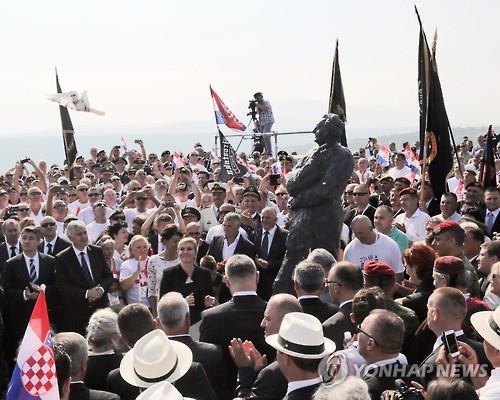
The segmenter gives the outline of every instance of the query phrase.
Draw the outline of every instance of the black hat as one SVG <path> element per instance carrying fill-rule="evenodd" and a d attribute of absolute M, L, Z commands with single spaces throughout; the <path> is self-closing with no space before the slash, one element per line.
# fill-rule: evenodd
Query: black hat
<path fill-rule="evenodd" d="M 288 154 L 285 150 L 281 150 L 277 153 L 278 157 L 281 156 L 288 156 Z"/>
<path fill-rule="evenodd" d="M 212 193 L 226 193 L 227 190 L 226 189 L 225 185 L 222 184 L 217 182 L 215 182 L 211 185 L 209 185 L 209 188 Z"/>
<path fill-rule="evenodd" d="M 258 189 L 254 186 L 250 186 L 246 188 L 243 193 L 243 198 L 245 198 L 247 196 L 252 196 L 256 198 L 260 201 L 260 195 Z"/>
<path fill-rule="evenodd" d="M 199 211 L 196 208 L 192 207 L 185 207 L 181 212 L 181 216 L 184 217 L 188 215 L 192 215 L 196 217 L 198 221 L 201 219 L 201 215 Z"/>
<path fill-rule="evenodd" d="M 169 155 L 172 153 L 168 150 L 166 150 L 162 152 L 161 155 L 162 156 Z"/>

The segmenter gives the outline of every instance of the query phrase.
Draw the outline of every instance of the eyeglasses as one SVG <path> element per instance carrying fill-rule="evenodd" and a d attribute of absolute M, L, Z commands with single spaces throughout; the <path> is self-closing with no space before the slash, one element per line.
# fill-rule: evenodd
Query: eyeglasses
<path fill-rule="evenodd" d="M 343 193 L 346 195 L 353 195 L 354 192 L 352 191 L 347 191 Z"/>
<path fill-rule="evenodd" d="M 137 197 L 136 200 L 142 201 L 146 201 L 147 199 L 147 197 Z"/>
<path fill-rule="evenodd" d="M 186 235 L 191 236 L 201 236 L 201 232 L 187 232 Z"/>
<path fill-rule="evenodd" d="M 55 205 L 54 208 L 58 208 L 62 209 L 66 208 L 66 205 L 62 204 L 58 204 L 60 205 Z"/>
<path fill-rule="evenodd" d="M 31 195 L 29 196 L 41 196 L 41 192 L 33 192 L 29 194 Z"/>
<path fill-rule="evenodd" d="M 282 192 L 280 193 L 275 193 L 276 196 L 283 196 L 288 195 L 288 193 Z"/>
<path fill-rule="evenodd" d="M 334 281 L 325 280 L 325 283 L 327 286 L 331 284 L 331 285 L 344 286 L 341 283 Z"/>
<path fill-rule="evenodd" d="M 18 211 L 23 212 L 27 212 L 31 209 L 27 208 L 19 208 Z"/>
<path fill-rule="evenodd" d="M 45 223 L 41 224 L 41 227 L 46 228 L 51 227 L 55 227 L 56 225 L 56 223 L 52 222 L 47 222 L 49 223 Z"/>
<path fill-rule="evenodd" d="M 91 197 L 95 197 L 99 196 L 99 193 L 89 193 L 88 196 Z"/>
<path fill-rule="evenodd" d="M 360 332 L 362 333 L 369 338 L 378 346 L 380 346 L 379 345 L 375 338 L 367 333 L 361 329 L 361 325 L 359 323 L 356 327 L 358 333 Z"/>
<path fill-rule="evenodd" d="M 78 191 L 85 192 L 89 191 L 88 190 L 87 188 L 79 188 Z"/>
<path fill-rule="evenodd" d="M 355 196 L 359 196 L 357 197 L 361 196 L 364 196 L 369 194 L 368 192 L 354 193 L 353 191 L 352 195 Z"/>

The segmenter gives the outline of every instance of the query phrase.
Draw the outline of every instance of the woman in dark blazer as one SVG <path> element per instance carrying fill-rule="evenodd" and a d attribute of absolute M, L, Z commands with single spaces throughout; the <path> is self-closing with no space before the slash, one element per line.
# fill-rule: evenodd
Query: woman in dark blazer
<path fill-rule="evenodd" d="M 190 307 L 190 312 L 191 326 L 201 320 L 201 312 L 208 306 L 212 306 L 214 300 L 213 295 L 212 284 L 210 271 L 201 268 L 195 265 L 197 248 L 197 244 L 194 238 L 187 237 L 182 239 L 178 245 L 178 256 L 180 260 L 180 264 L 164 271 L 161 281 L 160 288 L 160 298 L 166 293 L 173 291 L 181 293 L 186 299 Z"/>

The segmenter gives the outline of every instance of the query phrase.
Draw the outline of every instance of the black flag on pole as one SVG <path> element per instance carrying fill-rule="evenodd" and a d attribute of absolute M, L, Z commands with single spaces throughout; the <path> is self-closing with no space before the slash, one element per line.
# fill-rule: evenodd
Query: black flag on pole
<path fill-rule="evenodd" d="M 425 168 L 430 182 L 433 188 L 434 196 L 439 199 L 446 190 L 446 178 L 453 165 L 453 161 L 450 126 L 446 110 L 439 77 L 437 69 L 437 64 L 435 56 L 435 45 L 434 43 L 432 56 L 429 58 L 430 53 L 426 38 L 419 16 L 419 20 L 421 36 L 420 40 L 424 51 L 420 52 L 420 45 L 419 48 L 419 92 L 420 90 L 420 82 L 422 82 L 422 103 L 420 120 L 421 124 L 425 121 L 425 134 L 423 138 L 421 136 L 421 149 L 420 154 L 424 154 L 424 144 L 427 143 L 426 162 L 427 166 Z M 426 68 L 429 74 L 426 77 Z M 422 64 L 422 75 L 420 75 L 421 69 Z M 422 124 L 419 129 L 422 131 Z M 425 84 L 428 80 L 428 86 Z"/>
<path fill-rule="evenodd" d="M 426 126 L 427 122 L 427 104 L 429 88 L 429 71 L 431 63 L 431 57 L 426 37 L 416 5 L 415 8 L 420 28 L 418 55 L 418 96 L 420 115 L 419 134 L 420 148 L 420 152 L 419 156 L 422 161 L 424 157 L 423 151 L 424 147 Z"/>
<path fill-rule="evenodd" d="M 220 177 L 221 181 L 226 182 L 234 178 L 240 178 L 244 176 L 248 171 L 247 167 L 239 162 L 235 151 L 229 142 L 222 133 L 219 128 L 219 135 L 221 147 L 221 168 Z"/>
<path fill-rule="evenodd" d="M 492 125 L 490 125 L 486 136 L 485 149 L 483 156 L 479 178 L 479 182 L 483 185 L 483 188 L 493 187 L 497 186 L 496 172 L 495 163 L 495 145 L 493 136 Z"/>
<path fill-rule="evenodd" d="M 59 105 L 62 127 L 63 135 L 63 139 L 65 150 L 66 160 L 70 173 L 77 156 L 77 152 L 76 143 L 74 137 L 74 129 L 70 117 L 68 109 L 66 107 Z M 58 77 L 57 69 L 56 71 L 56 79 L 57 93 L 62 93 Z"/>
<path fill-rule="evenodd" d="M 339 63 L 338 46 L 338 39 L 336 45 L 333 61 L 331 82 L 329 102 L 328 113 L 333 113 L 338 115 L 341 120 L 345 123 L 346 121 L 346 107 Z M 345 129 L 345 125 L 341 139 L 341 144 L 347 148 L 347 143 Z"/>

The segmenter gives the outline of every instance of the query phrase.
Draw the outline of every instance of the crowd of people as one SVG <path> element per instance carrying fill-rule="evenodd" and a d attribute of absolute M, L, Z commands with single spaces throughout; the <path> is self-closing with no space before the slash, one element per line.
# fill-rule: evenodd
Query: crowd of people
<path fill-rule="evenodd" d="M 477 178 L 485 140 L 481 135 L 475 145 L 463 138 L 457 164 L 447 180 L 448 191 L 435 199 L 432 185 L 408 167 L 408 159 L 418 146 L 405 143 L 400 152 L 393 143 L 387 166 L 380 163 L 378 142 L 372 137 L 367 146 L 354 153 L 355 169 L 343 195 L 344 221 L 331 221 L 343 225 L 338 255 L 316 247 L 293 271 L 293 293 L 275 293 L 272 286 L 285 257 L 289 222 L 294 216 L 293 202 L 287 191 L 286 176 L 300 158 L 295 154 L 239 154 L 248 167 L 248 176 L 221 181 L 221 161 L 197 143 L 186 157 L 168 150 L 147 154 L 143 141 L 137 140 L 140 149 L 123 154 L 119 145 L 108 152 L 92 147 L 89 157 L 79 156 L 71 168 L 25 158 L 0 176 L 0 211 L 2 241 L 0 245 L 2 372 L 1 381 L 4 391 L 15 364 L 17 351 L 40 290 L 45 291 L 52 330 L 60 396 L 64 399 L 196 399 L 315 400 L 402 398 L 410 393 L 430 399 L 500 399 L 500 193 L 498 187 L 482 187 Z M 282 176 L 271 183 L 275 163 L 279 163 Z"/>

